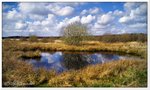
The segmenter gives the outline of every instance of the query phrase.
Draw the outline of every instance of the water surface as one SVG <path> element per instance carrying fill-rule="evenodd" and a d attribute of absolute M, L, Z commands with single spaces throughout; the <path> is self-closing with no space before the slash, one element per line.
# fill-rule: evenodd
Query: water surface
<path fill-rule="evenodd" d="M 50 53 L 46 52 L 42 52 L 44 53 L 41 53 L 41 58 L 39 59 L 34 59 L 26 60 L 27 62 L 31 64 L 36 68 L 42 67 L 48 70 L 56 70 L 57 73 L 61 73 L 61 72 L 73 69 L 74 70 L 82 68 L 89 65 L 94 64 L 92 65 L 106 63 L 111 61 L 122 60 L 120 59 L 134 60 L 136 59 L 137 60 L 141 58 L 133 56 L 125 55 L 121 55 L 109 53 L 104 53 L 98 52 L 94 53 L 80 52 L 54 52 Z"/>

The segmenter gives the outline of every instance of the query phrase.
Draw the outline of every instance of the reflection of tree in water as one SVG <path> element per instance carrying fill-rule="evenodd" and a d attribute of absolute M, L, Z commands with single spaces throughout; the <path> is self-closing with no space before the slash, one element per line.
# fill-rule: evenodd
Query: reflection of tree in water
<path fill-rule="evenodd" d="M 117 60 L 119 59 L 119 56 L 111 54 L 102 54 L 103 59 L 107 60 L 105 61 Z"/>
<path fill-rule="evenodd" d="M 72 54 L 66 53 L 68 54 L 65 53 L 61 56 L 63 56 L 63 62 L 62 62 L 64 66 L 68 69 L 79 69 L 87 65 L 88 65 L 88 61 L 87 60 L 89 57 L 87 55 L 81 54 Z"/>

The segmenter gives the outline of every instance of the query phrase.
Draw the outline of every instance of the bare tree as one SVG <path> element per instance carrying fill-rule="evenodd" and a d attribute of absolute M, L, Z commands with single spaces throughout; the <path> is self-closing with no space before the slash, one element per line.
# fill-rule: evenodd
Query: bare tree
<path fill-rule="evenodd" d="M 78 22 L 75 22 L 68 25 L 68 26 L 64 28 L 63 37 L 64 42 L 68 44 L 75 45 L 79 45 L 81 41 L 85 40 L 85 37 L 89 34 L 87 33 L 87 29 L 86 25 L 84 25 Z"/>

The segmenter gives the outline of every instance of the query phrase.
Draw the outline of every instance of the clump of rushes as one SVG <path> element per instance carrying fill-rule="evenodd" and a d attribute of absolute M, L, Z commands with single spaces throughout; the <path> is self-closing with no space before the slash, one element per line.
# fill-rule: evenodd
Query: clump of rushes
<path fill-rule="evenodd" d="M 56 72 L 53 70 L 50 71 L 46 70 L 44 69 L 46 68 L 40 68 L 36 70 L 35 73 L 37 84 L 35 85 L 40 85 L 38 86 L 45 84 L 46 83 L 47 84 L 49 79 L 54 78 L 56 76 Z"/>
<path fill-rule="evenodd" d="M 31 65 L 25 64 L 27 63 L 17 60 L 19 61 L 10 59 L 8 60 L 3 61 L 3 69 L 2 67 L 3 71 L 3 86 L 32 86 L 36 84 L 34 72 Z"/>
<path fill-rule="evenodd" d="M 32 58 L 40 58 L 41 57 L 41 53 L 38 49 L 37 51 L 29 51 L 22 53 L 21 57 L 25 59 Z"/>

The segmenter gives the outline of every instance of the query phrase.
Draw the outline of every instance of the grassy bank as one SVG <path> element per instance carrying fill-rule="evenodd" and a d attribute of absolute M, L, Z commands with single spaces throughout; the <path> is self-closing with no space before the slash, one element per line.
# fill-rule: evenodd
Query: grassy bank
<path fill-rule="evenodd" d="M 147 85 L 147 66 L 145 61 L 141 61 L 127 60 L 120 60 L 120 61 L 105 63 L 106 64 L 101 64 L 94 66 L 89 66 L 81 70 L 75 71 L 66 72 L 56 77 L 49 80 L 48 86 L 52 86 L 60 87 L 64 86 L 69 87 L 105 87 L 146 87 Z"/>
<path fill-rule="evenodd" d="M 4 41 L 3 43 L 7 45 L 8 44 L 12 44 L 9 46 L 7 46 L 7 49 L 15 51 L 22 51 L 23 53 L 22 52 L 22 57 L 27 57 L 31 58 L 34 57 L 38 57 L 40 56 L 40 52 L 47 51 L 86 51 L 93 52 L 97 51 L 114 52 L 124 53 L 136 55 L 143 57 L 146 57 L 146 47 L 147 49 L 146 43 L 138 42 L 128 42 L 122 43 L 124 42 L 116 43 L 107 43 L 96 41 L 90 41 L 82 42 L 81 45 L 77 46 L 73 45 L 67 45 L 65 44 L 61 41 L 52 43 L 52 42 L 45 43 L 43 42 L 36 42 L 20 41 L 12 41 L 8 40 L 10 41 Z M 33 53 L 31 53 L 29 52 L 33 51 Z"/>
<path fill-rule="evenodd" d="M 147 61 L 145 60 L 137 60 L 139 61 L 134 60 L 128 61 L 130 60 L 122 60 L 94 66 L 89 66 L 77 71 L 71 71 L 65 72 L 59 75 L 56 75 L 54 71 L 45 71 L 47 70 L 41 68 L 36 70 L 33 69 L 32 65 L 29 64 L 23 61 L 22 62 L 22 57 L 25 58 L 36 58 L 40 57 L 40 53 L 44 51 L 58 51 L 56 50 L 63 51 L 92 51 L 90 52 L 99 51 L 117 52 L 128 53 L 138 55 L 145 58 L 146 60 L 146 54 L 147 54 L 146 50 L 147 46 L 146 43 L 137 42 L 113 43 L 107 43 L 95 41 L 90 41 L 82 42 L 82 45 L 79 46 L 69 45 L 64 44 L 63 42 L 59 40 L 52 42 L 30 42 L 28 41 L 4 39 L 2 45 L 2 61 L 3 65 L 2 70 L 3 86 L 48 86 L 53 87 L 57 86 L 61 87 L 66 86 L 79 86 L 83 87 L 85 86 L 94 87 L 98 86 L 103 87 L 109 86 L 107 87 L 143 87 L 147 86 Z"/>

